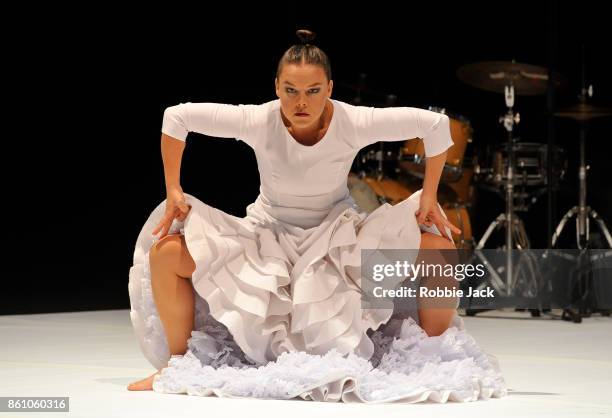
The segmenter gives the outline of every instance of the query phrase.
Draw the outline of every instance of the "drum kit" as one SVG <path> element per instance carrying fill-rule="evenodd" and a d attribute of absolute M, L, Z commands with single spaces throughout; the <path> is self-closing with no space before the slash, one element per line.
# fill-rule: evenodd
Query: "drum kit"
<path fill-rule="evenodd" d="M 538 143 L 518 143 L 512 134 L 512 128 L 519 120 L 519 116 L 511 111 L 515 94 L 528 95 L 540 94 L 546 92 L 547 72 L 544 68 L 512 62 L 482 62 L 461 67 L 457 72 L 459 79 L 468 84 L 484 90 L 505 93 L 508 112 L 500 119 L 509 133 L 509 138 L 513 145 L 510 150 L 505 144 L 496 145 L 486 153 L 487 159 L 480 164 L 473 148 L 473 128 L 469 119 L 458 112 L 435 106 L 427 109 L 449 116 L 453 144 L 448 150 L 438 190 L 438 200 L 448 218 L 462 230 L 462 234 L 452 234 L 457 248 L 467 249 L 483 248 L 494 229 L 512 217 L 513 211 L 524 210 L 547 189 L 547 145 Z M 399 149 L 394 149 L 392 144 L 380 142 L 366 148 L 360 152 L 353 167 L 353 173 L 349 178 L 349 188 L 354 199 L 364 210 L 370 211 L 384 203 L 394 204 L 406 198 L 421 187 L 425 171 L 425 152 L 422 138 L 410 138 L 403 141 Z M 492 190 L 499 193 L 510 202 L 506 211 L 493 222 L 481 240 L 476 242 L 472 233 L 470 217 L 477 199 L 478 189 Z M 553 161 L 555 169 L 555 179 L 561 179 L 565 171 L 564 150 L 555 147 Z M 517 217 L 515 221 L 506 224 L 516 226 L 509 231 L 521 238 L 521 247 L 528 246 L 522 223 Z M 354 102 L 362 104 L 361 92 L 367 91 L 362 74 L 359 86 L 353 86 L 358 93 Z"/>
<path fill-rule="evenodd" d="M 514 108 L 516 96 L 545 95 L 549 86 L 549 72 L 547 68 L 511 61 L 492 61 L 464 65 L 457 70 L 457 76 L 463 82 L 479 89 L 503 94 L 507 111 L 499 119 L 506 132 L 507 139 L 499 144 L 486 146 L 485 158 L 480 162 L 473 149 L 473 131 L 470 121 L 458 112 L 432 106 L 428 109 L 449 116 L 453 146 L 449 147 L 438 191 L 438 200 L 450 221 L 463 231 L 452 236 L 458 249 L 482 250 L 494 231 L 501 228 L 505 231 L 505 244 L 500 248 L 506 252 L 505 281 L 498 276 L 494 284 L 500 294 L 509 296 L 516 295 L 518 281 L 513 272 L 512 249 L 531 249 L 530 241 L 523 222 L 516 212 L 526 212 L 537 199 L 548 192 L 559 188 L 567 170 L 567 155 L 562 148 L 538 142 L 523 142 L 513 133 L 521 118 Z M 368 212 L 385 203 L 396 204 L 421 188 L 425 170 L 425 156 L 423 142 L 421 138 L 408 138 L 397 148 L 392 143 L 379 142 L 363 149 L 357 156 L 348 181 L 350 193 L 357 204 Z M 579 104 L 554 113 L 555 117 L 573 119 L 581 124 L 580 136 L 579 203 L 568 211 L 558 225 L 552 238 L 553 248 L 566 223 L 576 215 L 576 239 L 579 250 L 589 244 L 589 219 L 593 219 L 601 230 L 608 244 L 612 249 L 612 237 L 603 220 L 586 202 L 586 173 L 588 168 L 585 159 L 586 124 L 594 118 L 612 116 L 612 109 L 598 107 L 587 103 L 587 96 L 592 96 L 592 87 L 585 89 L 584 82 Z M 470 217 L 478 197 L 478 189 L 496 192 L 505 200 L 505 211 L 494 219 L 478 241 L 473 238 Z M 551 83 L 561 88 L 567 81 L 560 75 L 553 72 Z M 390 107 L 397 97 L 391 96 L 386 104 Z M 355 103 L 364 104 L 358 94 L 363 90 L 359 90 Z M 365 89 L 362 76 L 360 88 Z"/>

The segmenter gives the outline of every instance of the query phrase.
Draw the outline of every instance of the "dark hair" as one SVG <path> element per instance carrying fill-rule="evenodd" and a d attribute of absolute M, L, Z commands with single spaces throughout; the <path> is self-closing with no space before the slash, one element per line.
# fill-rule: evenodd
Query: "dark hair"
<path fill-rule="evenodd" d="M 311 44 L 316 35 L 311 31 L 302 29 L 295 32 L 301 42 L 292 46 L 284 53 L 278 64 L 276 76 L 277 78 L 281 74 L 282 68 L 285 64 L 311 64 L 321 66 L 324 70 L 328 81 L 332 79 L 331 68 L 329 60 L 325 52 L 315 45 Z"/>

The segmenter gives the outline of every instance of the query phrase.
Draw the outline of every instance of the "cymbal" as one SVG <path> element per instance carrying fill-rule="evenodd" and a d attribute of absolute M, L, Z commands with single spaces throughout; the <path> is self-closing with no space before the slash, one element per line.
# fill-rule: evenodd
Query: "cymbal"
<path fill-rule="evenodd" d="M 581 102 L 576 105 L 562 109 L 554 113 L 555 116 L 565 118 L 569 118 L 580 121 L 587 121 L 594 118 L 601 117 L 612 116 L 612 108 L 607 108 L 594 106 L 585 102 Z"/>
<path fill-rule="evenodd" d="M 548 69 L 542 67 L 529 64 L 501 61 L 488 61 L 464 65 L 457 70 L 457 75 L 460 80 L 475 87 L 485 90 L 504 94 L 505 86 L 511 83 L 514 87 L 514 91 L 515 95 L 538 95 L 543 94 L 547 91 L 548 75 Z M 554 73 L 554 82 L 557 87 L 563 86 L 566 82 L 564 77 L 557 73 Z"/>

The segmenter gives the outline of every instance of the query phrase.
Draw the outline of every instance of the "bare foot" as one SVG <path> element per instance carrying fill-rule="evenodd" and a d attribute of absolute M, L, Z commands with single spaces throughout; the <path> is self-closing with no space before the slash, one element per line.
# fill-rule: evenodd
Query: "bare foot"
<path fill-rule="evenodd" d="M 128 390 L 133 391 L 141 391 L 152 390 L 152 386 L 154 378 L 156 375 L 160 374 L 160 371 L 159 371 L 155 373 L 146 378 L 136 382 L 130 383 L 127 387 Z"/>

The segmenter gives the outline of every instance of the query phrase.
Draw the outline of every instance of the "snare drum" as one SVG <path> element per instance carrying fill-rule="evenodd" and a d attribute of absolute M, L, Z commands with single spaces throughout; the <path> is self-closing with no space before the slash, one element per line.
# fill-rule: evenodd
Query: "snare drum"
<path fill-rule="evenodd" d="M 429 110 L 448 115 L 450 122 L 451 137 L 454 143 L 447 151 L 447 156 L 445 166 L 441 178 L 441 182 L 453 182 L 457 181 L 461 178 L 462 174 L 463 161 L 467 144 L 472 141 L 472 136 L 473 130 L 468 119 L 460 115 L 442 108 L 433 107 L 429 107 Z M 425 152 L 422 138 L 414 138 L 406 141 L 400 151 L 399 162 L 401 169 L 408 173 L 420 178 L 424 178 L 425 166 Z"/>
<path fill-rule="evenodd" d="M 542 187 L 547 185 L 547 155 L 548 145 L 542 143 L 518 142 L 513 144 L 515 168 L 512 184 L 531 187 Z M 492 157 L 488 167 L 483 171 L 484 177 L 484 182 L 497 187 L 504 185 L 507 179 L 508 161 L 508 144 L 497 144 L 489 155 Z M 552 158 L 553 164 L 553 186 L 557 185 L 559 180 L 563 178 L 567 165 L 563 149 L 554 145 Z"/>

